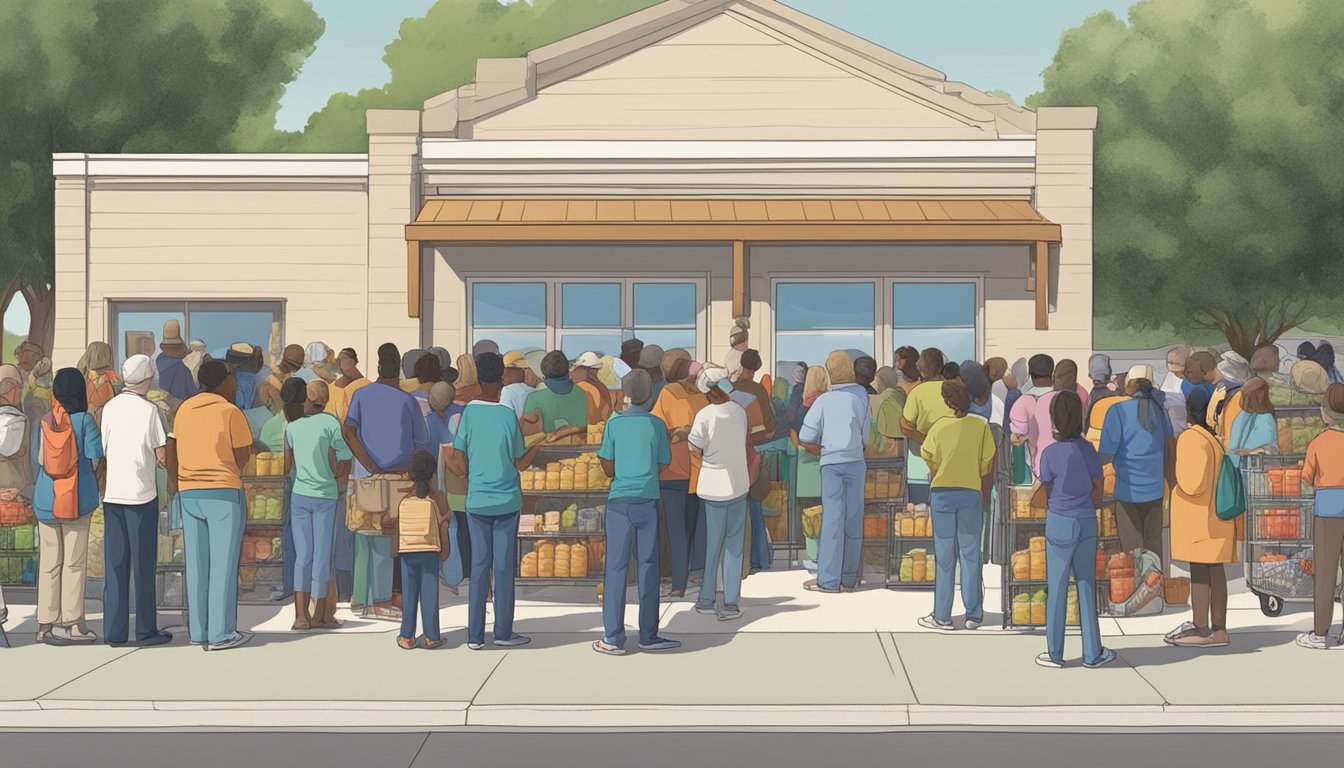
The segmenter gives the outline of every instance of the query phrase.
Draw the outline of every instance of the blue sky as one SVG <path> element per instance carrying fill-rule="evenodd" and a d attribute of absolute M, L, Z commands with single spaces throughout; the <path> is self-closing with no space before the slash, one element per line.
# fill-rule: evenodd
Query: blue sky
<path fill-rule="evenodd" d="M 1019 101 L 1040 88 L 1040 74 L 1053 56 L 1061 33 L 1092 13 L 1108 9 L 1123 16 L 1131 1 L 1075 0 L 785 0 L 789 5 L 946 73 L 951 78 L 984 90 L 1005 90 Z M 278 120 L 279 128 L 301 130 L 311 113 L 323 107 L 332 93 L 382 85 L 390 74 L 381 59 L 385 45 L 397 36 L 402 19 L 422 16 L 434 0 L 310 0 L 326 23 L 326 31 L 297 79 L 286 92 Z"/>

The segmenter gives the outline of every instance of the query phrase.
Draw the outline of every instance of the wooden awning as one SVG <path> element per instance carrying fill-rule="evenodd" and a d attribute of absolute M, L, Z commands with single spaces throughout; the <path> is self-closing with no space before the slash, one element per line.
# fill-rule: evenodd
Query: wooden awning
<path fill-rule="evenodd" d="M 420 316 L 422 243 L 505 242 L 720 242 L 732 244 L 734 279 L 734 312 L 748 312 L 746 245 L 755 242 L 839 242 L 906 241 L 1031 243 L 1037 275 L 1035 283 L 1037 328 L 1048 328 L 1049 244 L 1061 241 L 1061 227 L 1043 218 L 1027 201 L 980 199 L 668 199 L 664 198 L 578 199 L 457 198 L 430 198 L 406 229 L 408 248 L 408 310 L 411 317 Z"/>
<path fill-rule="evenodd" d="M 1003 200 L 821 199 L 498 199 L 449 198 L 427 200 L 415 221 L 406 227 L 408 242 L 637 241 L 939 241 L 1060 242 L 1060 226 L 1046 220 L 1025 201 Z"/>

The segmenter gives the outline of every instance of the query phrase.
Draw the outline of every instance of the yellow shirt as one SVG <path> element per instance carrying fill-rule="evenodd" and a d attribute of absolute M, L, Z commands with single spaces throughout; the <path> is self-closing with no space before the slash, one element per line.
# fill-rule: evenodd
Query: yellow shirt
<path fill-rule="evenodd" d="M 343 388 L 332 384 L 329 388 L 329 399 L 324 411 L 333 415 L 343 424 L 348 413 L 352 399 L 356 391 L 371 383 L 365 376 L 352 381 Z"/>
<path fill-rule="evenodd" d="M 232 403 L 213 393 L 202 393 L 189 399 L 182 404 L 175 416 L 173 436 L 176 442 L 179 487 L 181 491 L 212 489 L 242 489 L 241 468 L 236 464 L 233 449 L 249 447 L 253 444 L 250 428 L 244 414 Z"/>
<path fill-rule="evenodd" d="M 938 420 L 929 430 L 921 450 L 922 458 L 937 469 L 931 483 L 931 488 L 951 488 L 981 490 L 983 476 L 990 473 L 995 453 L 994 441 L 988 422 L 981 418 L 967 417 L 958 418 L 954 417 Z"/>
<path fill-rule="evenodd" d="M 909 393 L 903 413 L 905 419 L 915 425 L 917 432 L 928 434 L 932 425 L 942 418 L 954 415 L 953 411 L 945 402 L 942 395 L 942 381 L 922 382 Z"/>

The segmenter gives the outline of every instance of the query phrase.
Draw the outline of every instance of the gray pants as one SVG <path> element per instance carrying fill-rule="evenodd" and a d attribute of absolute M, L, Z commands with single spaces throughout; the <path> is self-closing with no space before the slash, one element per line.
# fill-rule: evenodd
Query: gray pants
<path fill-rule="evenodd" d="M 1163 499 L 1139 503 L 1119 501 L 1116 519 L 1122 549 L 1127 552 L 1142 548 L 1156 554 L 1161 562 L 1165 562 L 1162 535 Z"/>

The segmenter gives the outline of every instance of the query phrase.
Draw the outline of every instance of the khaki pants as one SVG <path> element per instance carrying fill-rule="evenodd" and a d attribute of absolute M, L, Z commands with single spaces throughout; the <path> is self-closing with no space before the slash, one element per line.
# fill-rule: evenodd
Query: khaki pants
<path fill-rule="evenodd" d="M 56 523 L 38 522 L 39 560 L 37 582 L 37 620 L 40 625 L 53 624 L 69 628 L 85 621 L 85 598 L 87 561 L 91 515 L 85 515 L 77 519 Z"/>

